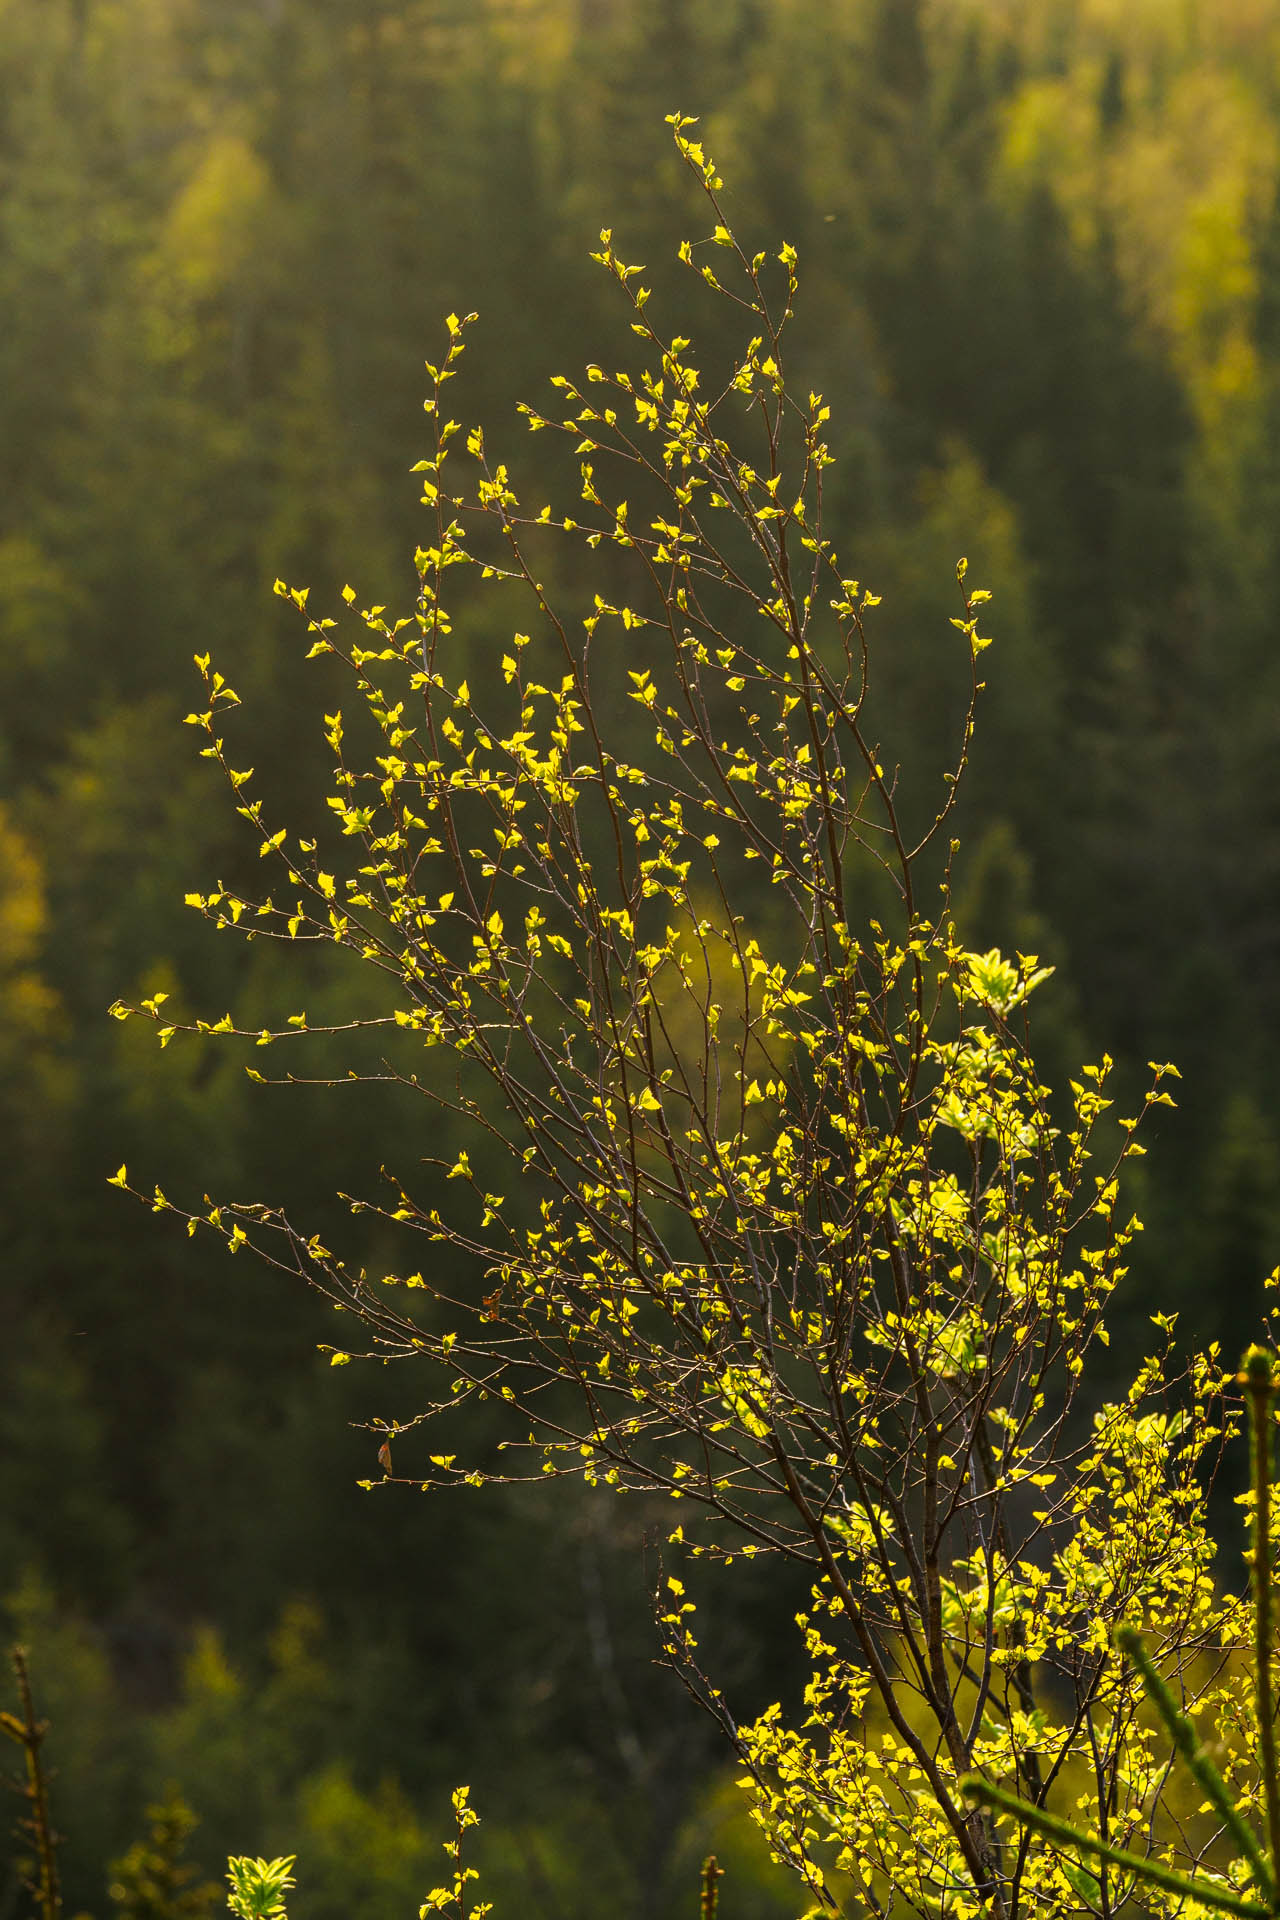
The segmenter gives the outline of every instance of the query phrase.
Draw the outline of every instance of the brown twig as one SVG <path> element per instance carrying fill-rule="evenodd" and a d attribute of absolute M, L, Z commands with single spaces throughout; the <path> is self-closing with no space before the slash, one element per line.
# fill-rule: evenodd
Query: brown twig
<path fill-rule="evenodd" d="M 47 1773 L 42 1762 L 41 1749 L 48 1723 L 36 1719 L 30 1684 L 26 1651 L 21 1645 L 11 1649 L 21 1713 L 0 1712 L 0 1727 L 25 1751 L 26 1779 L 19 1791 L 29 1810 L 19 1817 L 16 1829 L 33 1843 L 35 1858 L 35 1876 L 25 1883 L 36 1899 L 40 1920 L 60 1920 L 62 1901 L 56 1858 L 58 1839 L 50 1817 Z"/>

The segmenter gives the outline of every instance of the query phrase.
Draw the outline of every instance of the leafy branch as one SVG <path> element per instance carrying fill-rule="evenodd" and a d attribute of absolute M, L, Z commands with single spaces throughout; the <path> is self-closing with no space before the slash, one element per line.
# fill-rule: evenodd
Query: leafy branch
<path fill-rule="evenodd" d="M 986 1779 L 972 1776 L 960 1781 L 960 1790 L 969 1803 L 1012 1816 L 1021 1826 L 1089 1857 L 1120 1867 L 1134 1882 L 1189 1898 L 1209 1908 L 1260 1919 L 1280 1912 L 1280 1847 L 1277 1843 L 1280 1784 L 1277 1780 L 1272 1669 L 1275 1653 L 1273 1594 L 1272 1510 L 1276 1485 L 1273 1452 L 1273 1409 L 1277 1384 L 1273 1355 L 1256 1345 L 1246 1355 L 1238 1381 L 1245 1391 L 1249 1409 L 1253 1546 L 1249 1556 L 1253 1622 L 1254 1742 L 1258 1757 L 1269 1844 L 1259 1838 L 1152 1659 L 1136 1626 L 1124 1625 L 1116 1629 L 1114 1643 L 1139 1673 L 1147 1698 L 1165 1728 L 1176 1753 L 1219 1818 L 1233 1848 L 1235 1879 L 1250 1879 L 1260 1899 L 1251 1898 L 1204 1872 L 1193 1877 L 1177 1872 L 1156 1858 L 1130 1853 Z"/>

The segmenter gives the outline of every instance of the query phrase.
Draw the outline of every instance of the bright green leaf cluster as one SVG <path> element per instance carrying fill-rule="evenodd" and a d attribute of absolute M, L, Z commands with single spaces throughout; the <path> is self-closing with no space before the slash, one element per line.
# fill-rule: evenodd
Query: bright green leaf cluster
<path fill-rule="evenodd" d="M 269 1860 L 235 1856 L 229 1859 L 227 1875 L 231 1888 L 228 1898 L 228 1907 L 238 1920 L 286 1920 L 285 1893 L 296 1884 L 292 1876 L 295 1855 Z"/>

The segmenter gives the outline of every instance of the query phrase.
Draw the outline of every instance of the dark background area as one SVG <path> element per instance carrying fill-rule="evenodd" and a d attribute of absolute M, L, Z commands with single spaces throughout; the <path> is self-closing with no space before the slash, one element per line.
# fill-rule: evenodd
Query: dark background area
<path fill-rule="evenodd" d="M 263 1270 L 207 1250 L 105 1186 L 118 1164 L 175 1194 L 287 1199 L 297 1218 L 331 1221 L 334 1191 L 371 1185 L 392 1144 L 432 1152 L 431 1122 L 377 1092 L 254 1089 L 236 1058 L 111 1022 L 108 1004 L 163 989 L 188 1013 L 347 1006 L 352 987 L 329 967 L 218 939 L 182 898 L 255 862 L 183 715 L 199 698 L 192 654 L 211 652 L 245 699 L 235 749 L 264 797 L 301 814 L 320 792 L 325 679 L 270 582 L 308 583 L 319 611 L 351 580 L 363 602 L 411 603 L 426 373 L 450 310 L 480 313 L 453 404 L 524 472 L 532 456 L 514 405 L 626 341 L 617 292 L 586 257 L 607 222 L 672 322 L 701 343 L 675 246 L 704 219 L 662 116 L 697 112 L 743 238 L 800 249 L 801 295 L 791 374 L 833 405 L 829 521 L 846 566 L 883 596 L 875 640 L 896 758 L 933 778 L 954 751 L 943 684 L 959 555 L 995 594 L 987 693 L 963 817 L 956 903 L 969 940 L 1037 952 L 1058 971 L 1040 997 L 1040 1045 L 1051 1077 L 1107 1049 L 1128 1092 L 1155 1058 L 1182 1068 L 1181 1108 L 1153 1131 L 1134 1197 L 1149 1230 L 1112 1327 L 1116 1382 L 1141 1354 L 1151 1312 L 1177 1310 L 1186 1342 L 1250 1338 L 1280 1227 L 1280 26 L 1257 0 L 1024 0 L 4 0 L 0 13 L 0 1573 L 5 1630 L 26 1640 L 52 1735 L 69 1909 L 106 1913 L 105 1864 L 139 1832 L 145 1803 L 174 1781 L 202 1819 L 195 1850 L 210 1873 L 228 1851 L 301 1855 L 298 1920 L 404 1920 L 439 1878 L 450 1787 L 466 1778 L 485 1821 L 486 1892 L 530 1920 L 690 1911 L 697 1859 L 714 1844 L 730 1865 L 734 1920 L 795 1911 L 736 1810 L 726 1756 L 651 1657 L 645 1509 L 541 1488 L 427 1499 L 355 1484 L 375 1469 L 369 1416 L 413 1406 L 414 1381 L 324 1364 L 318 1308 Z M 793 1592 L 761 1570 L 706 1595 L 702 1634 L 744 1713 L 794 1685 Z M 477 614 L 457 643 L 480 675 L 504 636 Z"/>

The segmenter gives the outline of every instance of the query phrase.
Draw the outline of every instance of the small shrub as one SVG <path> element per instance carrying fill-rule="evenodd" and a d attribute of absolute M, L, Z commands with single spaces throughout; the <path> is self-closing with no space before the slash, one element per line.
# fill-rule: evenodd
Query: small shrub
<path fill-rule="evenodd" d="M 839 557 L 824 516 L 828 407 L 788 387 L 786 338 L 798 289 L 795 249 L 748 250 L 732 232 L 716 168 L 678 115 L 673 136 L 709 210 L 709 231 L 679 257 L 744 328 L 731 363 L 658 323 L 642 274 L 603 233 L 597 260 L 616 285 L 630 331 L 526 424 L 571 451 L 572 504 L 521 500 L 511 467 L 445 412 L 471 320 L 450 316 L 444 361 L 432 367 L 417 603 L 399 618 L 345 590 L 346 618 L 311 614 L 306 589 L 277 586 L 306 616 L 311 652 L 347 673 L 358 712 L 324 716 L 334 771 L 326 818 L 297 825 L 270 816 L 228 742 L 238 697 L 206 657 L 198 728 L 275 883 L 259 900 L 225 884 L 189 898 L 218 930 L 340 951 L 366 980 L 364 1010 L 323 1026 L 294 1011 L 264 1029 L 170 1017 L 160 993 L 116 1014 L 152 1021 L 162 1047 L 189 1031 L 260 1049 L 326 1046 L 321 1077 L 389 1080 L 444 1118 L 451 1144 L 350 1205 L 406 1247 L 396 1270 L 370 1272 L 265 1202 L 148 1203 L 311 1284 L 341 1313 L 331 1364 L 364 1354 L 421 1367 L 424 1398 L 413 1420 L 375 1422 L 382 1481 L 431 1488 L 530 1475 L 658 1496 L 672 1505 L 658 1617 L 666 1660 L 724 1728 L 772 1846 L 821 1905 L 963 1916 L 1113 1911 L 1113 1883 L 1032 1823 L 1013 1836 L 959 1784 L 974 1774 L 1040 1808 L 1056 1798 L 1115 1847 L 1229 1889 L 1195 1805 L 1182 1806 L 1115 1630 L 1142 1617 L 1165 1687 L 1216 1720 L 1234 1802 L 1249 1810 L 1259 1794 L 1242 1606 L 1215 1594 L 1203 1483 L 1237 1418 L 1215 1351 L 1178 1367 L 1168 1318 L 1127 1396 L 1099 1408 L 1081 1390 L 1140 1223 L 1123 1204 L 1121 1174 L 1174 1070 L 1159 1063 L 1127 1118 L 1110 1111 L 1110 1059 L 1083 1065 L 1062 1098 L 1045 1088 L 1033 1048 L 1028 1002 L 1048 975 L 1033 956 L 970 951 L 950 912 L 954 820 L 983 682 L 987 592 L 958 564 L 956 614 L 939 638 L 937 673 L 957 682 L 955 761 L 938 782 L 911 783 L 877 721 L 875 595 Z M 696 1640 L 690 1564 L 764 1554 L 803 1570 L 813 1597 L 800 1622 L 812 1668 L 801 1726 L 775 1708 L 742 1727 Z M 463 672 L 456 630 L 506 613 L 510 641 Z M 503 1456 L 468 1451 L 468 1407 L 499 1422 Z M 1165 1879 L 1143 1898 L 1170 1913 L 1184 1896 Z"/>

